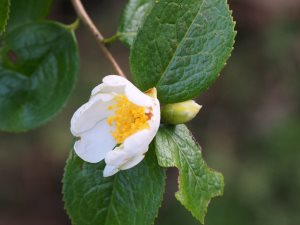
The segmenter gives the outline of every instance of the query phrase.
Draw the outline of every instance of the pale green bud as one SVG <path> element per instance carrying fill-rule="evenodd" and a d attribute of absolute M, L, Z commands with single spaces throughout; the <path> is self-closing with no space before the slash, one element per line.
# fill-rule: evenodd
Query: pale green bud
<path fill-rule="evenodd" d="M 195 101 L 191 100 L 187 100 L 189 101 L 179 102 L 180 103 L 166 104 L 166 105 L 162 107 L 161 113 L 162 121 L 169 124 L 174 124 L 174 125 L 178 124 L 182 124 L 188 122 L 194 118 L 198 113 L 200 110 L 202 106 L 198 104 Z"/>

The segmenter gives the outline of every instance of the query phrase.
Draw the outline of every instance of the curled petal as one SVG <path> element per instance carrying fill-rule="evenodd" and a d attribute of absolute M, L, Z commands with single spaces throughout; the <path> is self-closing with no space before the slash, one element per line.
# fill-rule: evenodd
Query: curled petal
<path fill-rule="evenodd" d="M 103 80 L 103 83 L 95 87 L 92 91 L 92 96 L 96 96 L 99 93 L 110 93 L 123 94 L 132 102 L 140 106 L 148 107 L 152 105 L 152 101 L 151 97 L 148 96 L 142 92 L 126 79 L 120 76 L 114 75 L 108 75 L 110 76 L 106 76 Z"/>
<path fill-rule="evenodd" d="M 139 155 L 135 157 L 130 159 L 127 163 L 124 164 L 118 169 L 123 170 L 129 169 L 135 166 L 143 160 L 145 156 L 143 155 Z M 146 148 L 145 153 L 147 150 Z"/>
<path fill-rule="evenodd" d="M 114 166 L 106 165 L 104 169 L 103 174 L 104 177 L 108 177 L 113 175 L 117 173 L 119 170 L 119 169 Z"/>
<path fill-rule="evenodd" d="M 125 92 L 125 86 L 128 85 L 132 85 L 128 80 L 120 76 L 114 75 L 109 75 L 103 78 L 103 83 L 102 83 L 95 87 L 92 91 L 91 96 L 94 96 L 100 93 L 109 93 L 124 94 Z"/>
<path fill-rule="evenodd" d="M 124 151 L 128 152 L 129 155 L 132 156 L 139 154 L 143 154 L 145 149 L 148 149 L 148 147 L 150 143 L 154 137 L 156 133 L 149 129 L 144 129 L 132 135 L 126 139 L 122 146 L 119 146 L 123 149 L 121 150 Z"/>
<path fill-rule="evenodd" d="M 71 120 L 71 131 L 73 135 L 78 137 L 84 132 L 92 128 L 100 121 L 111 115 L 112 111 L 108 110 L 108 106 L 112 104 L 114 96 L 111 94 L 99 94 L 83 105 L 75 112 Z"/>
<path fill-rule="evenodd" d="M 129 160 L 130 157 L 129 156 L 126 151 L 115 150 L 113 151 L 108 152 L 105 158 L 105 161 L 107 165 L 116 166 L 118 168 Z"/>
<path fill-rule="evenodd" d="M 103 78 L 103 84 L 106 86 L 115 87 L 129 85 L 127 84 L 132 85 L 132 83 L 130 82 L 125 78 L 118 75 L 108 75 Z"/>
<path fill-rule="evenodd" d="M 149 107 L 153 105 L 153 101 L 151 97 L 147 95 L 142 92 L 137 88 L 134 85 L 130 84 L 131 85 L 127 85 L 125 89 L 125 94 L 126 96 L 129 100 L 137 105 L 147 107 Z"/>
<path fill-rule="evenodd" d="M 110 132 L 110 128 L 106 121 L 104 120 L 98 123 L 95 127 L 83 133 L 82 134 L 80 139 L 75 142 L 74 149 L 75 151 L 78 156 L 85 161 L 92 163 L 96 163 L 104 159 L 107 153 L 109 152 L 115 147 L 116 143 L 115 139 L 112 136 Z"/>
<path fill-rule="evenodd" d="M 108 171 L 114 171 L 118 172 L 120 170 L 124 170 L 132 168 L 144 159 L 144 155 L 143 153 L 147 152 L 148 148 L 148 147 L 139 152 L 141 152 L 141 154 L 131 156 L 124 151 L 116 150 L 109 152 L 108 153 L 105 158 L 106 165 L 107 169 L 105 170 L 107 174 L 109 174 L 113 173 Z M 106 175 L 109 176 L 111 175 Z"/>

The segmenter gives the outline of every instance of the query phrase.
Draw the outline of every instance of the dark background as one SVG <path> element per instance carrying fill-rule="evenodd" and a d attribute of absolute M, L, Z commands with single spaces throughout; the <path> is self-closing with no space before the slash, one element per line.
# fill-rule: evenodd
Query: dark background
<path fill-rule="evenodd" d="M 196 119 L 188 125 L 203 148 L 203 155 L 209 165 L 224 174 L 226 184 L 225 195 L 211 202 L 206 220 L 206 225 L 300 225 L 300 217 L 300 84 L 300 0 L 231 0 L 230 4 L 237 26 L 238 33 L 233 54 L 217 82 L 196 101 L 204 106 Z M 67 107 L 53 120 L 42 127 L 30 132 L 18 134 L 0 133 L 0 225 L 70 225 L 63 208 L 61 189 L 61 180 L 64 164 L 72 145 L 72 137 L 69 131 L 69 121 L 74 111 L 89 98 L 90 90 L 105 76 L 114 72 L 99 50 L 91 34 L 82 26 L 76 32 L 80 48 L 81 60 L 81 69 L 77 86 Z M 93 19 L 106 37 L 114 35 L 122 8 L 126 5 L 126 0 L 91 0 L 83 2 Z M 161 225 L 193 225 L 197 223 L 174 198 L 177 181 L 177 170 L 170 170 L 165 199 L 156 224 Z M 53 6 L 50 17 L 65 23 L 71 23 L 76 19 L 70 1 L 56 0 Z M 128 75 L 128 50 L 119 43 L 114 43 L 111 50 Z"/>

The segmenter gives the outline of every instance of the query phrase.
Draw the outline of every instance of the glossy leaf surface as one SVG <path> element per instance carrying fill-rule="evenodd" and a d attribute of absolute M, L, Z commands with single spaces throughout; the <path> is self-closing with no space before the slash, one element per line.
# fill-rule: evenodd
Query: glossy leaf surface
<path fill-rule="evenodd" d="M 155 141 L 155 147 L 159 163 L 162 167 L 177 167 L 179 171 L 179 189 L 176 195 L 177 200 L 191 212 L 194 217 L 204 224 L 204 218 L 207 211 L 208 204 L 212 198 L 223 194 L 224 185 L 223 176 L 219 173 L 210 169 L 202 158 L 200 146 L 196 143 L 188 129 L 185 125 L 179 125 L 175 126 L 162 126 L 157 135 Z"/>
<path fill-rule="evenodd" d="M 119 25 L 117 34 L 119 38 L 122 42 L 128 46 L 131 46 L 137 34 L 138 30 L 142 25 L 146 17 L 151 10 L 155 3 L 155 0 L 130 0 L 126 6 L 123 12 Z"/>
<path fill-rule="evenodd" d="M 11 3 L 11 13 L 8 26 L 8 32 L 12 30 L 18 26 L 29 22 L 42 20 L 46 18 L 49 12 L 50 7 L 52 3 L 52 0 L 12 0 Z"/>
<path fill-rule="evenodd" d="M 170 103 L 179 102 L 191 99 L 197 96 L 209 87 L 218 76 L 230 55 L 233 46 L 235 33 L 234 30 L 234 23 L 226 0 L 160 0 L 155 3 L 138 33 L 131 50 L 130 64 L 134 82 L 140 89 L 145 90 L 156 86 L 158 93 L 158 97 L 162 103 Z"/>
<path fill-rule="evenodd" d="M 63 107 L 71 92 L 75 83 L 78 71 L 79 59 L 76 41 L 73 33 L 64 26 L 58 23 L 46 22 L 28 23 L 19 27 L 8 33 L 4 36 L 4 45 L 0 50 L 0 129 L 6 131 L 25 131 L 34 128 L 43 124 L 51 118 Z"/>
<path fill-rule="evenodd" d="M 86 163 L 76 156 L 71 157 L 68 161 L 65 169 L 65 173 L 63 181 L 64 185 L 63 187 L 65 206 L 73 224 L 75 225 L 152 225 L 156 216 L 161 203 L 165 184 L 165 169 L 159 167 L 155 156 L 154 149 L 150 149 L 142 163 L 128 170 L 122 171 L 111 177 L 105 178 L 103 176 L 104 162 L 94 164 Z"/>

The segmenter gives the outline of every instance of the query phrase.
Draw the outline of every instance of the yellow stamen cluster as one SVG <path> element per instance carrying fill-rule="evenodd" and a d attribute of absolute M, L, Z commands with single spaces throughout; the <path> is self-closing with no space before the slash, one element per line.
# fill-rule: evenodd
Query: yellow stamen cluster
<path fill-rule="evenodd" d="M 116 103 L 113 105 L 108 107 L 109 110 L 114 110 L 115 114 L 108 117 L 107 121 L 110 126 L 115 126 L 115 129 L 112 134 L 117 143 L 120 144 L 124 142 L 126 138 L 140 130 L 144 129 L 149 128 L 149 124 L 147 122 L 150 118 L 149 114 L 145 112 L 145 108 L 137 105 L 131 102 L 123 95 L 117 95 L 115 98 Z"/>

